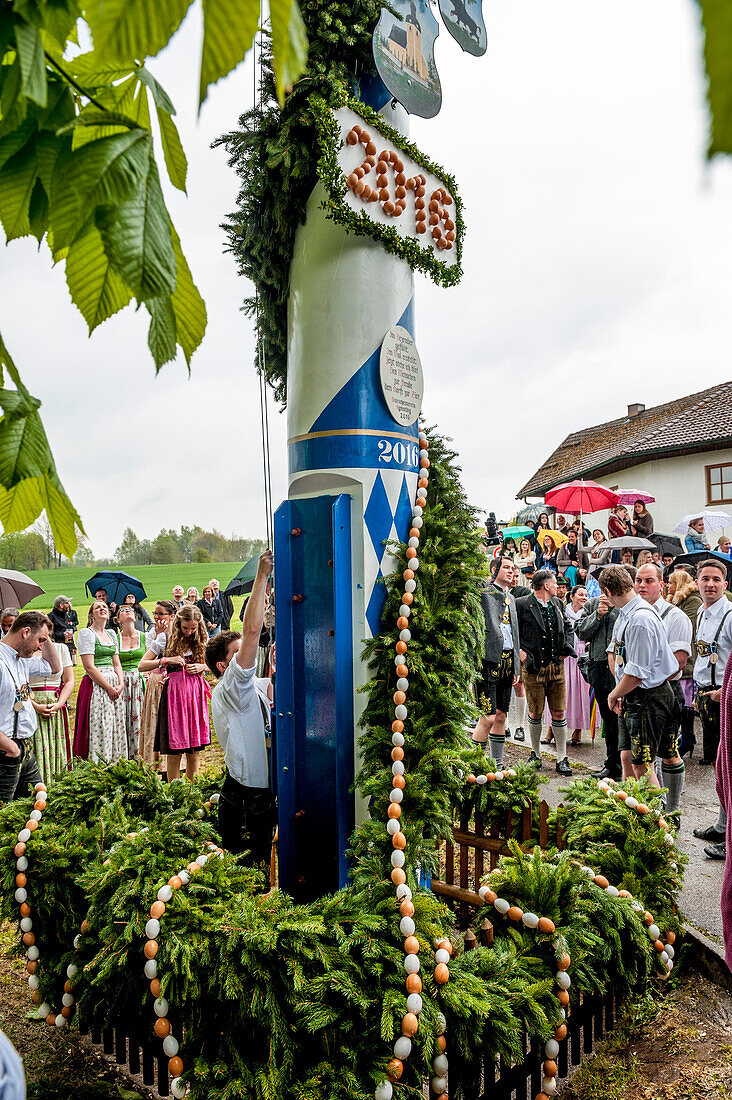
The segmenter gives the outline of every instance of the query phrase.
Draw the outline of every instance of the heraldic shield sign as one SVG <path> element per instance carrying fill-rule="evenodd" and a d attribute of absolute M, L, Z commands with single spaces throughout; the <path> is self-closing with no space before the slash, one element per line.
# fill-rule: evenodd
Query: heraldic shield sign
<path fill-rule="evenodd" d="M 442 18 L 448 31 L 461 47 L 465 51 L 475 56 L 482 56 L 487 50 L 487 34 L 482 12 L 482 0 L 439 0 L 439 7 Z"/>
<path fill-rule="evenodd" d="M 442 101 L 441 86 L 434 55 L 434 43 L 439 31 L 439 25 L 426 0 L 392 0 L 393 12 L 383 7 L 373 37 L 373 51 L 376 68 L 387 89 L 404 107 L 409 113 L 430 119 L 439 113 Z M 470 0 L 456 0 L 461 4 Z"/>

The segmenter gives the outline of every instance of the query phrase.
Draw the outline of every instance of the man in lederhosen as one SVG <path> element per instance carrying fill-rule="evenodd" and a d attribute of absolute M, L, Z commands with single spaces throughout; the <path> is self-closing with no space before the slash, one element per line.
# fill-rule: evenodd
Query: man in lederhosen
<path fill-rule="evenodd" d="M 723 562 L 709 558 L 698 566 L 697 581 L 702 604 L 697 614 L 696 640 L 697 658 L 694 667 L 694 680 L 698 690 L 696 704 L 702 723 L 702 762 L 715 764 L 720 735 L 720 705 L 721 687 L 727 662 L 732 651 L 732 605 L 725 595 L 728 581 L 726 568 Z M 704 849 L 705 854 L 711 859 L 726 859 L 725 843 L 727 814 L 720 802 L 717 822 L 704 829 L 694 829 L 696 838 L 711 842 Z"/>
<path fill-rule="evenodd" d="M 655 758 L 672 759 L 676 753 L 676 739 L 672 734 L 676 703 L 668 679 L 678 671 L 678 663 L 669 646 L 664 626 L 657 612 L 635 592 L 632 580 L 625 567 L 614 565 L 605 568 L 600 575 L 599 584 L 609 601 L 619 612 L 608 649 L 611 669 L 617 682 L 608 697 L 608 705 L 619 717 L 619 745 L 624 776 L 647 777 L 652 786 L 661 786 L 654 769 Z"/>
<path fill-rule="evenodd" d="M 491 582 L 481 594 L 481 601 L 485 622 L 485 643 L 481 674 L 476 690 L 480 715 L 473 732 L 473 740 L 484 745 L 488 744 L 489 751 L 499 769 L 503 766 L 506 721 L 514 683 L 518 681 L 519 659 L 519 633 L 516 612 L 516 601 L 509 591 L 513 583 L 514 566 L 511 558 L 499 557 L 490 562 Z"/>

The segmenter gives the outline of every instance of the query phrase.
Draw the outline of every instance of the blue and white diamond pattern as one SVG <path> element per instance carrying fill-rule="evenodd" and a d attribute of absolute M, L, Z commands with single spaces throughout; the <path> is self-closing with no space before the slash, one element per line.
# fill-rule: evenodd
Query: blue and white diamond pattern
<path fill-rule="evenodd" d="M 407 537 L 416 489 L 417 475 L 396 470 L 362 471 L 366 506 L 364 510 L 364 524 L 369 537 L 364 539 L 364 584 L 365 616 L 369 637 L 378 632 L 386 594 L 381 578 L 394 570 L 394 559 L 387 553 L 384 544 L 387 540 L 403 541 Z"/>

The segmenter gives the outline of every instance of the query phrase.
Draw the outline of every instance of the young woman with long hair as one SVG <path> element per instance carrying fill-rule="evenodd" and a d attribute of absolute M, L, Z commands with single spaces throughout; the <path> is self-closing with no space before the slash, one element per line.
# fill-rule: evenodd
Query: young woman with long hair
<path fill-rule="evenodd" d="M 122 695 L 123 689 L 123 675 L 118 652 L 116 635 L 109 630 L 109 607 L 103 600 L 97 600 L 91 605 L 87 627 L 78 632 L 78 651 L 85 671 L 77 697 L 73 751 L 75 756 L 111 762 L 127 757 L 127 742 Z"/>
<path fill-rule="evenodd" d="M 153 628 L 153 620 L 147 610 L 139 603 L 134 594 L 130 592 L 125 595 L 122 606 L 129 606 L 133 608 L 134 612 L 134 626 L 137 631 L 144 632 Z M 117 618 L 120 623 L 119 611 Z"/>
<path fill-rule="evenodd" d="M 206 670 L 205 653 L 208 636 L 200 609 L 192 605 L 186 605 L 179 610 L 174 618 L 164 657 L 161 663 L 167 674 L 157 714 L 155 749 L 167 755 L 167 775 L 169 781 L 180 777 L 182 755 L 186 755 L 186 771 L 189 780 L 197 773 L 200 763 L 200 750 L 210 744 L 210 728 L 208 706 L 211 691 L 204 677 Z"/>
<path fill-rule="evenodd" d="M 531 548 L 531 544 L 528 538 L 522 538 L 519 545 L 519 551 L 514 557 L 514 564 L 518 567 L 521 574 L 523 583 L 532 576 L 536 568 L 536 554 Z"/>
<path fill-rule="evenodd" d="M 136 627 L 135 609 L 132 603 L 125 602 L 120 606 L 117 617 L 119 626 L 118 641 L 119 656 L 123 674 L 123 699 L 128 750 L 129 759 L 136 757 L 138 752 L 142 710 L 145 686 L 144 678 L 138 670 L 138 666 L 146 650 L 145 636 L 142 629 Z"/>
<path fill-rule="evenodd" d="M 644 502 L 640 500 L 635 500 L 633 508 L 633 513 L 630 522 L 630 531 L 633 536 L 641 538 L 648 538 L 654 531 L 654 526 L 653 519 Z"/>
<path fill-rule="evenodd" d="M 66 642 L 54 642 L 61 664 L 61 672 L 54 674 L 50 673 L 46 676 L 33 676 L 29 678 L 32 703 L 37 716 L 37 728 L 32 740 L 33 751 L 43 780 L 47 784 L 65 770 L 71 768 L 71 747 L 67 703 L 74 686 L 74 675 L 71 655 Z"/>
<path fill-rule="evenodd" d="M 138 755 L 146 763 L 151 764 L 160 762 L 160 753 L 154 750 L 157 715 L 163 687 L 166 677 L 162 664 L 173 620 L 178 609 L 173 602 L 164 600 L 157 603 L 154 612 L 154 627 L 155 635 L 138 666 L 139 672 L 147 676 L 141 715 Z"/>

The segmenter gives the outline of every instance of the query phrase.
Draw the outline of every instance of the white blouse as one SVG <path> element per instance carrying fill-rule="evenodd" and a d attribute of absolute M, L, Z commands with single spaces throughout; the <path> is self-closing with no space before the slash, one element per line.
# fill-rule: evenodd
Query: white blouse
<path fill-rule="evenodd" d="M 78 634 L 77 644 L 77 648 L 80 655 L 93 655 L 95 651 L 95 643 L 98 639 L 101 644 L 109 647 L 113 645 L 118 649 L 118 636 L 116 632 L 110 631 L 105 632 L 108 641 L 103 641 L 99 639 L 92 628 L 88 627 L 80 630 Z"/>

